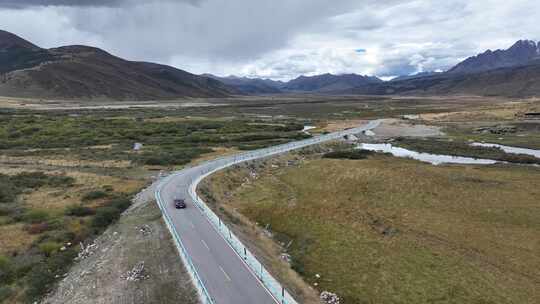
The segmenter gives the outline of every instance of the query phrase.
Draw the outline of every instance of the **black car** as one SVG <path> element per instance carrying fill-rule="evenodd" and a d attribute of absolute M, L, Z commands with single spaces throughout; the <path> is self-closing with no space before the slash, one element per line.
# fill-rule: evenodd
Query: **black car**
<path fill-rule="evenodd" d="M 186 204 L 184 199 L 174 199 L 174 204 L 175 208 L 179 209 L 183 209 L 186 208 Z"/>

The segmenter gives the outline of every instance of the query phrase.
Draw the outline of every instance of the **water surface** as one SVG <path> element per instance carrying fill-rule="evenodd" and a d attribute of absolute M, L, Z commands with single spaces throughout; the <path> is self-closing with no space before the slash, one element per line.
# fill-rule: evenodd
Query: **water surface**
<path fill-rule="evenodd" d="M 393 156 L 406 158 L 410 158 L 421 161 L 430 163 L 436 165 L 447 163 L 452 164 L 494 164 L 498 161 L 487 159 L 481 159 L 466 157 L 447 155 L 424 153 L 418 152 L 395 146 L 391 144 L 366 144 L 365 143 L 358 145 L 359 150 L 360 149 L 378 152 L 391 153 Z"/>
<path fill-rule="evenodd" d="M 505 152 L 507 153 L 516 154 L 524 154 L 534 156 L 538 158 L 540 158 L 540 150 L 538 150 L 523 148 L 508 146 L 498 144 L 486 143 L 478 143 L 476 142 L 471 144 L 472 146 L 487 147 L 495 148 L 499 148 Z"/>

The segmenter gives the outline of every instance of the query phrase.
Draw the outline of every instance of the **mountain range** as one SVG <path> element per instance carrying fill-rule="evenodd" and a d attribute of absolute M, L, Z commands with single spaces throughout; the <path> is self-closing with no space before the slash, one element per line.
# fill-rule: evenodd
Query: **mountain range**
<path fill-rule="evenodd" d="M 526 65 L 536 60 L 540 59 L 540 44 L 530 40 L 519 40 L 507 50 L 499 50 L 493 51 L 489 50 L 476 56 L 470 57 L 455 66 L 448 71 L 450 73 L 476 73 L 501 68 L 518 66 L 522 65 Z"/>
<path fill-rule="evenodd" d="M 161 99 L 169 99 L 181 97 L 225 97 L 237 91 L 214 79 L 196 75 L 169 66 L 152 63 L 128 61 L 114 56 L 98 48 L 77 45 L 48 49 L 41 48 L 13 34 L 0 30 L 0 95 L 4 96 L 70 99 L 70 98 L 83 99 L 144 100 Z"/>
<path fill-rule="evenodd" d="M 335 75 L 327 73 L 325 74 L 310 76 L 301 76 L 287 82 L 256 78 L 230 76 L 226 77 L 220 77 L 209 74 L 203 74 L 203 76 L 211 77 L 237 89 L 241 93 L 249 95 L 266 94 L 291 93 L 326 93 L 343 91 L 355 88 L 364 85 L 382 83 L 383 81 L 376 77 L 365 76 L 354 74 L 347 74 Z"/>
<path fill-rule="evenodd" d="M 232 87 L 233 87 L 238 91 L 243 94 L 251 95 L 252 94 L 277 94 L 282 93 L 281 88 L 286 84 L 281 81 L 276 81 L 268 79 L 254 78 L 232 76 L 222 77 L 217 76 L 210 74 L 202 74 L 201 76 L 212 78 Z"/>
<path fill-rule="evenodd" d="M 159 64 L 124 60 L 97 48 L 79 45 L 45 49 L 37 46 L 11 33 L 0 31 L 0 96 L 66 99 L 154 100 L 187 97 L 225 97 L 233 95 L 251 95 L 293 93 L 331 94 L 406 95 L 486 95 L 520 97 L 529 96 L 540 96 L 540 44 L 530 40 L 520 40 L 506 50 L 486 51 L 478 55 L 470 57 L 445 72 L 428 72 L 398 77 L 391 81 L 383 81 L 379 78 L 354 74 L 302 76 L 287 82 L 265 79 L 230 76 L 220 77 L 211 74 L 195 75 L 173 67 Z"/>

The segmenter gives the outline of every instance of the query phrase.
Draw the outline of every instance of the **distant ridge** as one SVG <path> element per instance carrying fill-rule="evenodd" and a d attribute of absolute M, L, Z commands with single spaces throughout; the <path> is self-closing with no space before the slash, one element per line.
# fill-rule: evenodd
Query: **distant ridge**
<path fill-rule="evenodd" d="M 519 40 L 506 50 L 487 51 L 464 60 L 446 72 L 428 72 L 407 76 L 402 76 L 386 82 L 376 77 L 355 74 L 302 76 L 286 82 L 263 79 L 231 76 L 221 77 L 209 74 L 195 75 L 173 67 L 154 63 L 127 61 L 94 47 L 78 45 L 44 49 L 11 33 L 0 30 L 0 96 L 59 99 L 149 100 L 171 99 L 186 97 L 227 97 L 233 95 L 256 95 L 289 93 L 300 94 L 306 93 L 314 94 L 427 95 L 483 95 L 521 97 L 540 96 L 540 43 L 530 40 Z"/>
<path fill-rule="evenodd" d="M 235 89 L 241 93 L 249 95 L 266 94 L 278 94 L 283 92 L 280 89 L 284 83 L 280 81 L 275 81 L 268 79 L 253 78 L 243 77 L 229 76 L 225 77 L 221 77 L 210 74 L 202 74 L 201 76 L 212 78 L 220 81 L 225 84 L 235 88 Z"/>
<path fill-rule="evenodd" d="M 77 45 L 48 49 L 43 49 L 9 32 L 0 31 L 0 96 L 26 97 L 28 98 L 95 99 L 132 100 L 169 99 L 184 97 L 225 97 L 237 92 L 234 89 L 212 78 L 198 76 L 172 67 L 153 63 L 128 61 L 114 56 L 98 48 Z"/>
<path fill-rule="evenodd" d="M 301 76 L 286 83 L 282 89 L 288 91 L 320 92 L 319 93 L 331 92 L 350 89 L 355 87 L 381 83 L 383 81 L 376 77 L 365 76 L 354 74 L 349 74 L 335 75 L 326 73 L 326 74 L 311 76 Z"/>
<path fill-rule="evenodd" d="M 530 40 L 520 40 L 506 50 L 498 50 L 494 51 L 488 50 L 476 56 L 470 57 L 449 70 L 448 73 L 473 73 L 487 71 L 500 68 L 511 67 L 529 64 L 531 62 L 540 59 L 540 43 Z"/>

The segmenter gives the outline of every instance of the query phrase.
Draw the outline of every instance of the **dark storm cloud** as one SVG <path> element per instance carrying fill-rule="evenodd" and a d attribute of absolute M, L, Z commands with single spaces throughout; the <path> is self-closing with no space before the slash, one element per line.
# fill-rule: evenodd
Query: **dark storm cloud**
<path fill-rule="evenodd" d="M 330 73 L 355 73 L 388 76 L 448 68 L 464 58 L 488 49 L 504 48 L 521 38 L 539 39 L 538 14 L 530 13 L 540 11 L 540 1 L 518 0 L 502 2 L 498 0 L 454 0 L 444 1 L 420 0 L 226 0 L 0 0 L 0 28 L 15 33 L 43 47 L 52 47 L 71 44 L 85 44 L 100 47 L 116 55 L 133 60 L 158 61 L 197 73 L 209 72 L 223 75 L 230 74 L 271 77 L 283 79 L 294 78 L 299 74 Z M 366 52 L 356 52 L 360 48 Z"/>
<path fill-rule="evenodd" d="M 0 7 L 23 9 L 23 8 L 35 6 L 60 6 L 83 7 L 118 7 L 126 4 L 130 5 L 138 3 L 147 3 L 153 1 L 125 0 L 0 0 Z M 178 0 L 178 2 L 187 2 L 193 4 L 197 4 L 200 0 Z M 173 1 L 175 0 L 161 0 L 161 2 Z"/>
<path fill-rule="evenodd" d="M 0 0 L 0 6 L 4 7 L 13 8 L 23 8 L 31 6 L 108 6 L 112 7 L 118 5 L 126 1 L 122 0 L 66 0 Z"/>

